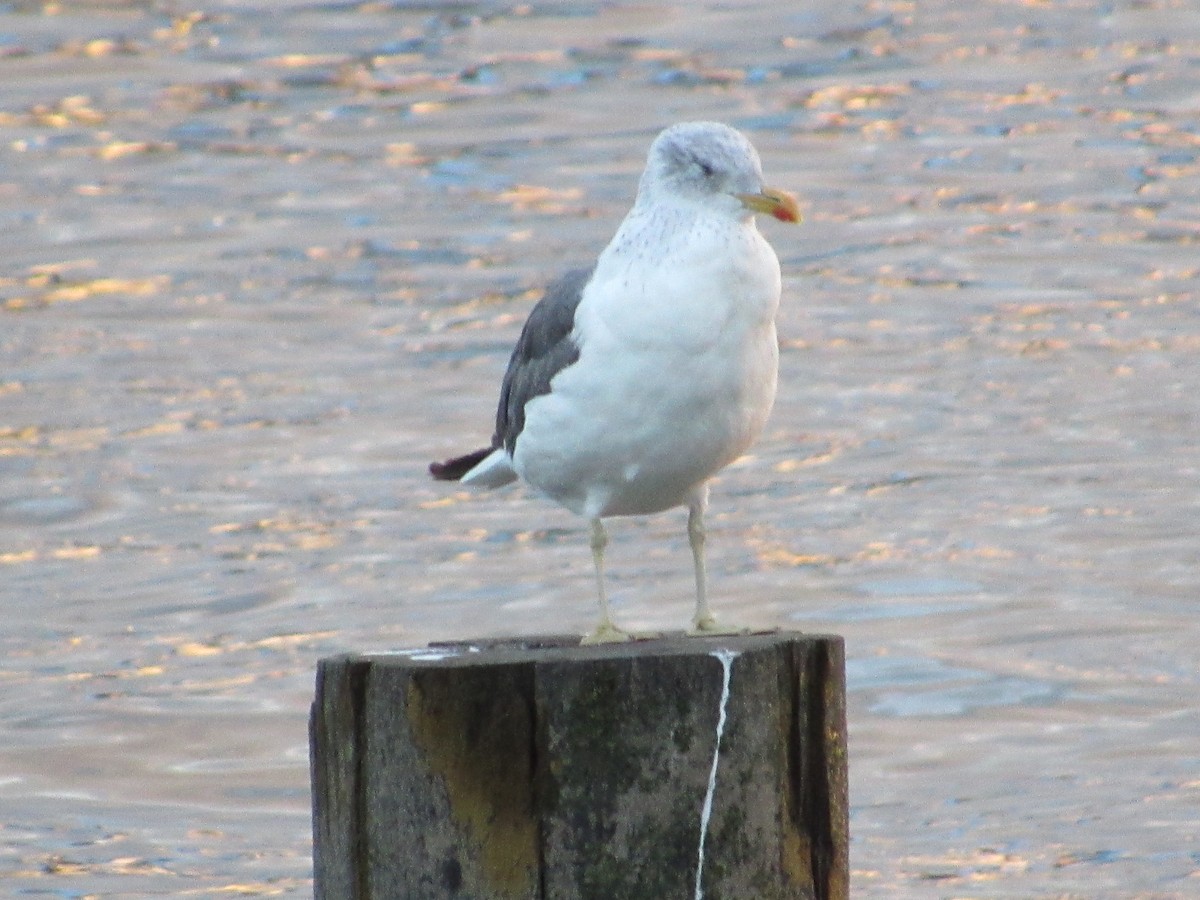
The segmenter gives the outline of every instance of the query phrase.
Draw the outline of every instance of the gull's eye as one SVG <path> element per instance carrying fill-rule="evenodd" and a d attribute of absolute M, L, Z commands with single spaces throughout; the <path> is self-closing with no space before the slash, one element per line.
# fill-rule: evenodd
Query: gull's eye
<path fill-rule="evenodd" d="M 715 166 L 698 154 L 690 153 L 690 160 L 699 170 L 705 178 L 712 178 L 716 171 Z"/>

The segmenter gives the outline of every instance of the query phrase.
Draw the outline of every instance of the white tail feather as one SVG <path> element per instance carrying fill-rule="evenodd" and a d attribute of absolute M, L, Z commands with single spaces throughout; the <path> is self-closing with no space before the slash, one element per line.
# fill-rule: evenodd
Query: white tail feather
<path fill-rule="evenodd" d="M 511 483 L 517 479 L 517 475 L 512 466 L 512 460 L 505 448 L 499 448 L 486 457 L 461 478 L 461 483 L 472 487 L 495 488 Z"/>

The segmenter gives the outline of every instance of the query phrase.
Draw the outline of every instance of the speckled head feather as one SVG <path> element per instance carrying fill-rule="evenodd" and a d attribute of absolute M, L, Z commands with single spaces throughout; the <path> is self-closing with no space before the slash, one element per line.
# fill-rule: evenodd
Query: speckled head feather
<path fill-rule="evenodd" d="M 716 122 L 688 122 L 672 126 L 661 132 L 651 146 L 645 171 L 639 185 L 638 202 L 660 202 L 665 195 L 702 201 L 717 197 L 720 205 L 736 211 L 740 207 L 736 200 L 723 199 L 741 193 L 756 193 L 762 190 L 763 178 L 760 159 L 755 149 L 746 137 L 731 127 Z"/>

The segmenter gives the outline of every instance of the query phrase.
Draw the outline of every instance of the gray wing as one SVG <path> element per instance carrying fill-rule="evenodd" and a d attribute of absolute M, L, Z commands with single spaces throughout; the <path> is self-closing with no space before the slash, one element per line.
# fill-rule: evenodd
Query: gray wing
<path fill-rule="evenodd" d="M 579 348 L 571 338 L 575 313 L 585 287 L 591 278 L 594 267 L 570 271 L 553 282 L 530 313 L 515 347 L 503 380 L 492 444 L 496 448 L 503 446 L 511 454 L 524 425 L 526 404 L 535 397 L 549 393 L 551 379 L 560 371 L 574 363 L 579 358 Z"/>

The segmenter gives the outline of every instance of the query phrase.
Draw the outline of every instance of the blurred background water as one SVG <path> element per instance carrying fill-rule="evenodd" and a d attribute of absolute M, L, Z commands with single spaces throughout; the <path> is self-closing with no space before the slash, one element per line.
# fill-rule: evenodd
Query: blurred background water
<path fill-rule="evenodd" d="M 1184 898 L 1200 895 L 1200 718 L 1197 713 L 1200 330 L 1200 9 L 1185 0 L 1100 3 L 942 2 L 643 4 L 595 2 L 0 2 L 0 892 L 17 897 L 311 896 L 306 721 L 316 659 L 338 652 L 400 648 L 443 638 L 586 629 L 594 607 L 585 529 L 572 516 L 518 489 L 481 497 L 427 480 L 427 461 L 474 447 L 489 435 L 497 385 L 520 325 L 548 276 L 592 259 L 626 211 L 651 137 L 674 120 L 719 119 L 746 130 L 761 151 L 769 182 L 802 196 L 806 225 L 761 224 L 784 264 L 781 395 L 764 440 L 714 485 L 709 544 L 714 604 L 725 619 L 845 634 L 849 659 L 854 897 Z M 614 523 L 609 580 L 620 622 L 645 629 L 681 627 L 693 601 L 682 513 Z"/>

